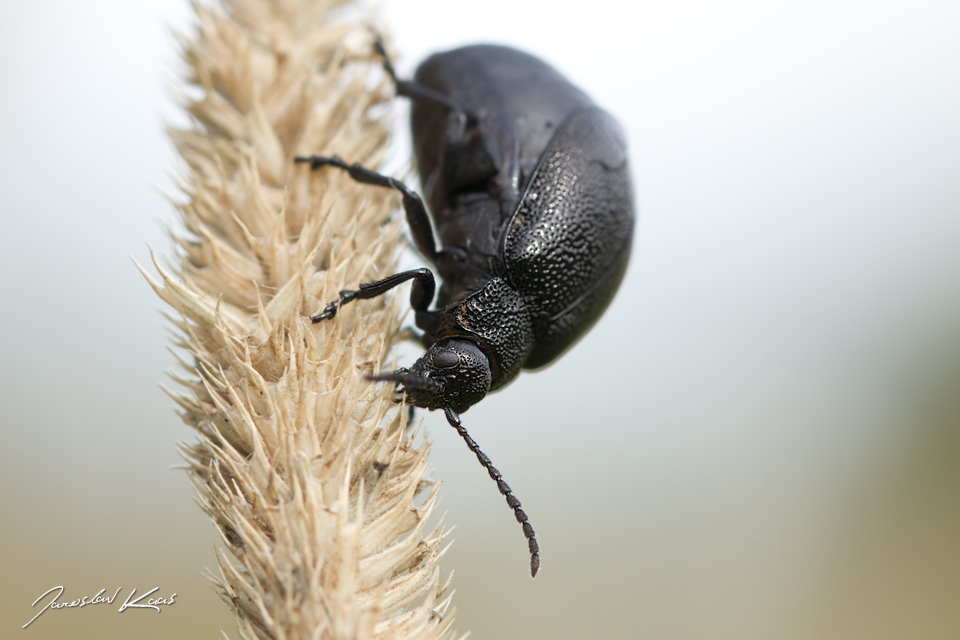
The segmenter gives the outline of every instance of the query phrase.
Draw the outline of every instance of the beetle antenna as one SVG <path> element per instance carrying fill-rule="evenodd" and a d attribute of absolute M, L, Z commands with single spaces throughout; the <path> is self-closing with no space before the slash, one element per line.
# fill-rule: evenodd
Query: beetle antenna
<path fill-rule="evenodd" d="M 487 470 L 490 476 L 497 484 L 499 491 L 505 498 L 509 507 L 513 509 L 516 519 L 522 526 L 523 532 L 528 541 L 528 546 L 531 558 L 530 563 L 531 576 L 536 577 L 540 564 L 539 547 L 534 530 L 521 506 L 520 502 L 507 483 L 503 480 L 502 475 L 493 465 L 489 457 L 480 450 L 479 446 L 472 438 L 462 424 L 458 414 L 453 409 L 446 407 L 444 411 L 449 424 L 454 427 L 470 449 L 477 457 L 482 466 Z"/>

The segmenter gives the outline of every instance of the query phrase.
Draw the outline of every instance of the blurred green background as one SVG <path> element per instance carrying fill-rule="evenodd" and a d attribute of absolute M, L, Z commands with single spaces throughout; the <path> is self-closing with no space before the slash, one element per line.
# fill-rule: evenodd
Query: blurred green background
<path fill-rule="evenodd" d="M 476 638 L 839 639 L 955 639 L 960 637 L 960 37 L 960 5 L 950 1 L 780 0 L 555 3 L 490 1 L 483 4 L 385 0 L 381 6 L 406 76 L 428 52 L 482 40 L 515 45 L 548 59 L 622 121 L 629 135 L 641 219 L 631 269 L 615 303 L 594 331 L 557 365 L 518 382 L 472 409 L 463 420 L 527 506 L 544 550 L 541 575 L 530 580 L 521 533 L 491 482 L 439 414 L 426 416 L 434 477 L 444 479 L 442 508 L 456 529 L 444 569 L 455 569 L 457 627 Z M 200 573 L 214 566 L 214 532 L 196 506 L 175 451 L 176 441 L 193 438 L 157 386 L 173 363 L 162 308 L 128 258 L 148 262 L 147 242 L 166 255 L 177 164 L 162 124 L 184 120 L 165 93 L 179 68 L 170 29 L 191 24 L 186 1 L 42 0 L 0 4 L 0 193 L 3 209 L 0 262 L 4 285 L 0 370 L 0 638 L 213 638 L 236 633 L 230 618 Z M 121 587 L 178 596 L 161 614 L 106 605 L 46 613 L 24 631 L 38 595 L 64 584 L 63 601 Z"/>

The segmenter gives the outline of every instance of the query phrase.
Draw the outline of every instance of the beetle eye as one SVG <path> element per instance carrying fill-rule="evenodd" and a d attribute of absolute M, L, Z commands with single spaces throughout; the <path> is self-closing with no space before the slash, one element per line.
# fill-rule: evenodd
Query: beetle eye
<path fill-rule="evenodd" d="M 440 351 L 433 356 L 433 365 L 440 368 L 450 368 L 459 364 L 460 360 L 458 355 L 452 351 L 444 350 L 445 351 Z"/>

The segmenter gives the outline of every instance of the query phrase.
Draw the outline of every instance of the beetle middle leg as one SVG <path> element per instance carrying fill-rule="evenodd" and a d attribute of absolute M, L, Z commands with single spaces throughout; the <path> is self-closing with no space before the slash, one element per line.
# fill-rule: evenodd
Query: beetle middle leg
<path fill-rule="evenodd" d="M 335 317 L 340 307 L 357 299 L 369 299 L 379 296 L 409 280 L 414 280 L 411 290 L 410 300 L 412 308 L 416 311 L 423 311 L 428 308 L 435 294 L 436 286 L 433 274 L 429 269 L 421 268 L 395 274 L 381 280 L 370 283 L 360 284 L 357 290 L 341 290 L 339 299 L 332 302 L 326 306 L 323 312 L 311 317 L 313 324 Z"/>
<path fill-rule="evenodd" d="M 420 196 L 401 181 L 366 168 L 358 163 L 349 164 L 338 156 L 298 156 L 293 160 L 297 163 L 309 163 L 312 171 L 325 166 L 332 166 L 347 171 L 352 179 L 360 183 L 389 188 L 399 191 L 402 196 L 402 204 L 415 246 L 424 257 L 433 262 L 437 253 L 429 215 Z"/>

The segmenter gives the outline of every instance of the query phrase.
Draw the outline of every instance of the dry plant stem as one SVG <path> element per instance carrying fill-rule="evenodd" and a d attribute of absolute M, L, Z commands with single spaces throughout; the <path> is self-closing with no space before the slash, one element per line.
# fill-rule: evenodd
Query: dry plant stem
<path fill-rule="evenodd" d="M 365 24 L 330 21 L 330 13 L 342 3 L 332 0 L 226 0 L 218 10 L 197 6 L 198 32 L 181 42 L 194 98 L 183 98 L 194 125 L 170 132 L 187 167 L 180 210 L 187 233 L 174 236 L 179 260 L 169 271 L 157 266 L 161 281 L 146 276 L 160 297 L 177 311 L 183 372 L 174 376 L 181 389 L 173 394 L 185 422 L 201 433 L 198 443 L 182 446 L 196 492 L 231 553 L 220 552 L 218 590 L 236 615 L 243 638 L 448 638 L 454 635 L 438 568 L 443 532 L 425 527 L 436 503 L 436 488 L 423 479 L 429 445 L 416 446 L 389 388 L 378 389 L 362 376 L 381 370 L 399 324 L 400 305 L 394 295 L 344 309 L 334 321 L 312 326 L 308 318 L 344 288 L 390 273 L 401 238 L 399 224 L 388 217 L 397 204 L 393 192 L 357 185 L 339 171 L 312 171 L 291 161 L 295 155 L 325 152 L 377 166 L 388 138 L 385 121 L 370 115 L 389 95 Z M 417 508 L 414 498 L 426 487 L 430 492 Z"/>

